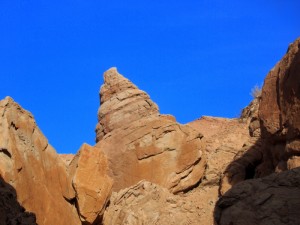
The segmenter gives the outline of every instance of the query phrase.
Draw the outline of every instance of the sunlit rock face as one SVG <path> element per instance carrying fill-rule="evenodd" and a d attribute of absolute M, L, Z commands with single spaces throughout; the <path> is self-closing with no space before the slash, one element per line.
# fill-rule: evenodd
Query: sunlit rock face
<path fill-rule="evenodd" d="M 107 175 L 108 171 L 108 165 L 106 157 L 103 152 L 99 148 L 91 146 L 87 144 L 83 144 L 71 162 L 69 167 L 70 175 L 72 179 L 72 184 L 76 193 L 76 198 L 77 206 L 79 214 L 81 221 L 85 224 L 90 224 L 99 223 L 104 212 L 105 207 L 109 199 L 111 192 L 113 182 L 111 178 Z"/>
<path fill-rule="evenodd" d="M 99 121 L 96 128 L 97 138 L 97 142 L 96 146 L 102 149 L 108 157 L 110 170 L 110 174 L 114 180 L 113 190 L 119 190 L 130 186 L 144 179 L 163 186 L 175 193 L 189 189 L 198 183 L 203 174 L 206 160 L 205 159 L 204 149 L 201 134 L 189 126 L 181 125 L 175 122 L 175 118 L 171 116 L 165 116 L 159 114 L 157 105 L 150 99 L 149 95 L 139 89 L 127 79 L 120 75 L 114 67 L 104 73 L 104 83 L 101 88 L 100 93 L 100 99 L 101 105 L 99 109 L 98 116 Z"/>
<path fill-rule="evenodd" d="M 38 224 L 43 224 L 48 225 L 59 224 L 63 225 L 68 224 L 81 224 L 77 214 L 76 207 L 69 202 L 76 196 L 67 174 L 65 165 L 53 148 L 49 144 L 47 140 L 37 126 L 32 115 L 8 97 L 0 102 L 0 176 L 15 189 L 19 202 L 27 211 L 34 212 L 36 216 Z"/>

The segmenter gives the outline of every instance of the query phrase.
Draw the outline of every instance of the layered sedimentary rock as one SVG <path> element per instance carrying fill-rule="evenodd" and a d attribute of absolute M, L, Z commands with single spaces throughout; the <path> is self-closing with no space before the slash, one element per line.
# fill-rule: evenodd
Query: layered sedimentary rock
<path fill-rule="evenodd" d="M 171 194 L 168 190 L 158 185 L 146 181 L 142 181 L 135 185 L 120 191 L 119 193 L 114 193 L 111 199 L 110 204 L 104 215 L 103 225 L 121 225 L 126 224 L 131 225 L 136 224 L 147 224 L 176 225 L 180 224 L 185 225 L 198 225 L 200 220 L 199 209 L 191 202 L 182 197 Z"/>
<path fill-rule="evenodd" d="M 0 174 L 6 182 L 15 188 L 19 203 L 27 210 L 35 213 L 37 219 L 37 223 L 46 225 L 61 224 L 81 224 L 75 208 L 69 201 L 75 197 L 75 194 L 67 174 L 65 165 L 53 148 L 49 144 L 47 140 L 37 126 L 32 115 L 23 109 L 9 97 L 0 102 Z"/>
<path fill-rule="evenodd" d="M 26 212 L 24 208 L 18 203 L 17 198 L 16 192 L 12 186 L 8 184 L 0 177 L 0 224 L 3 225 L 14 225 L 18 224 L 25 225 L 37 225 L 36 222 L 36 218 L 34 214 L 32 213 Z"/>
<path fill-rule="evenodd" d="M 76 193 L 76 205 L 77 205 L 80 218 L 84 224 L 90 224 L 99 223 L 99 222 L 104 211 L 105 206 L 111 194 L 111 190 L 113 181 L 107 174 L 108 170 L 107 160 L 105 155 L 99 148 L 93 147 L 87 144 L 83 144 L 78 152 L 71 162 L 69 168 L 73 186 Z"/>
<path fill-rule="evenodd" d="M 218 201 L 215 214 L 217 225 L 251 225 L 255 224 L 259 225 L 274 224 L 283 225 L 287 224 L 292 225 L 300 224 L 299 207 L 300 209 L 300 168 L 298 168 L 277 174 L 273 174 L 269 176 L 259 179 L 254 179 L 245 181 L 236 185 L 230 190 Z"/>
<path fill-rule="evenodd" d="M 104 73 L 104 84 L 101 88 L 100 93 L 101 104 L 98 115 L 99 122 L 96 129 L 97 137 L 97 142 L 96 146 L 102 149 L 108 157 L 110 170 L 110 174 L 113 178 L 115 182 L 113 188 L 116 191 L 130 186 L 144 179 L 163 186 L 175 193 L 189 189 L 199 182 L 203 174 L 205 166 L 205 157 L 201 134 L 190 127 L 176 123 L 174 117 L 169 116 L 159 115 L 158 108 L 146 93 L 140 90 L 127 79 L 120 75 L 115 68 L 113 68 Z"/>

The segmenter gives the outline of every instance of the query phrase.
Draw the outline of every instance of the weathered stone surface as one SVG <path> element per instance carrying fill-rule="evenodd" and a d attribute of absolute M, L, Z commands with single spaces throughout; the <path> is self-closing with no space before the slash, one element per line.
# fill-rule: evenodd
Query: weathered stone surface
<path fill-rule="evenodd" d="M 248 120 L 218 118 L 205 116 L 188 124 L 204 135 L 203 141 L 206 143 L 207 161 L 206 168 L 204 175 L 199 186 L 184 195 L 186 200 L 190 202 L 199 209 L 197 213 L 201 216 L 197 223 L 210 225 L 214 224 L 213 216 L 215 204 L 218 199 L 220 194 L 226 189 L 227 191 L 231 186 L 231 182 L 226 183 L 223 177 L 226 177 L 227 169 L 237 155 L 242 154 L 246 150 L 245 147 L 252 139 L 249 134 L 248 127 L 249 123 Z M 222 182 L 223 186 L 219 187 Z"/>
<path fill-rule="evenodd" d="M 107 160 L 103 152 L 98 148 L 90 146 L 87 144 L 83 144 L 78 152 L 70 164 L 69 171 L 70 169 L 70 176 L 73 178 L 72 183 L 76 193 L 76 197 L 78 210 L 80 218 L 85 224 L 91 224 L 99 222 L 102 215 L 104 211 L 105 206 L 111 194 L 112 185 L 113 181 L 107 174 L 108 170 Z"/>
<path fill-rule="evenodd" d="M 98 112 L 98 123 L 96 129 L 96 142 L 98 142 L 102 139 L 104 135 L 115 129 L 130 126 L 131 123 L 137 120 L 154 115 L 159 116 L 158 106 L 151 100 L 147 93 L 139 89 L 130 81 L 121 75 L 117 72 L 116 68 L 112 68 L 104 73 L 104 83 L 101 87 L 100 92 L 100 102 L 101 106 Z"/>
<path fill-rule="evenodd" d="M 274 224 L 283 225 L 287 224 L 289 225 L 300 224 L 299 207 L 300 209 L 300 168 L 298 168 L 277 174 L 273 174 L 269 176 L 259 179 L 254 179 L 245 181 L 236 185 L 222 196 L 220 200 L 218 201 L 215 214 L 217 225 L 251 225 L 255 224 L 259 225 Z"/>
<path fill-rule="evenodd" d="M 188 201 L 183 197 L 177 196 L 172 194 L 166 189 L 155 184 L 146 181 L 142 181 L 133 186 L 120 191 L 118 193 L 114 193 L 110 201 L 110 204 L 104 215 L 103 225 L 122 225 L 126 224 L 131 225 L 140 225 L 144 224 L 151 225 L 157 224 L 162 225 L 199 225 L 200 217 L 198 213 L 198 208 L 194 206 L 192 202 Z"/>
<path fill-rule="evenodd" d="M 16 224 L 25 225 L 37 225 L 36 222 L 36 218 L 34 214 L 33 213 L 25 212 L 25 209 L 18 203 L 17 198 L 16 192 L 12 186 L 8 184 L 0 177 L 0 225 L 18 225 Z"/>
<path fill-rule="evenodd" d="M 105 82 L 100 91 L 101 103 L 98 116 L 99 122 L 96 129 L 98 143 L 95 145 L 103 150 L 109 159 L 110 174 L 113 178 L 115 182 L 113 188 L 116 191 L 131 186 L 144 179 L 163 186 L 175 193 L 189 189 L 199 182 L 203 174 L 205 166 L 205 157 L 203 143 L 201 139 L 203 136 L 189 126 L 180 125 L 174 121 L 174 117 L 159 115 L 157 106 L 145 92 L 141 91 L 127 79 L 120 75 L 114 67 L 103 74 Z"/>
<path fill-rule="evenodd" d="M 300 133 L 300 85 L 299 87 L 300 81 L 299 77 L 300 73 L 300 39 L 297 39 L 294 43 L 290 45 L 286 54 L 278 64 L 270 71 L 265 80 L 262 92 L 261 104 L 259 110 L 259 116 L 261 120 L 264 136 L 268 136 L 272 135 L 275 138 L 280 139 L 284 138 L 291 139 L 296 138 Z"/>
<path fill-rule="evenodd" d="M 242 113 L 240 119 L 243 121 L 248 123 L 249 125 L 249 130 L 250 136 L 259 138 L 261 136 L 260 121 L 258 113 L 259 109 L 260 99 L 261 101 L 261 95 L 258 96 L 258 97 L 251 101 L 251 103 L 246 107 L 242 110 Z"/>
<path fill-rule="evenodd" d="M 73 159 L 75 155 L 73 154 L 59 154 L 59 155 L 65 164 L 68 166 Z"/>
<path fill-rule="evenodd" d="M 205 174 L 202 180 L 202 185 L 219 185 L 221 177 L 223 177 L 229 164 L 234 160 L 237 154 L 242 154 L 246 149 L 243 148 L 246 144 L 250 142 L 251 138 L 249 134 L 248 127 L 248 123 L 242 121 L 238 119 L 230 119 L 211 117 L 205 116 L 188 124 L 196 129 L 204 135 L 203 139 L 206 143 L 207 161 L 206 169 Z"/>
<path fill-rule="evenodd" d="M 59 224 L 63 225 L 68 224 L 80 224 L 80 222 L 75 207 L 66 201 L 75 197 L 74 191 L 68 178 L 65 165 L 53 148 L 49 145 L 47 140 L 37 126 L 32 115 L 23 109 L 9 97 L 0 102 L 0 174 L 6 182 L 13 186 L 17 192 L 18 202 L 28 210 L 35 213 L 37 218 L 37 223 L 47 225 Z"/>
<path fill-rule="evenodd" d="M 297 39 L 294 43 L 290 45 L 286 54 L 281 60 L 269 73 L 266 78 L 263 86 L 261 100 L 259 110 L 259 115 L 262 133 L 262 137 L 268 142 L 263 152 L 263 158 L 260 167 L 267 168 L 270 170 L 278 172 L 290 169 L 300 164 L 295 156 L 299 156 L 300 148 L 300 141 L 299 137 L 300 133 L 300 61 L 300 39 Z"/>

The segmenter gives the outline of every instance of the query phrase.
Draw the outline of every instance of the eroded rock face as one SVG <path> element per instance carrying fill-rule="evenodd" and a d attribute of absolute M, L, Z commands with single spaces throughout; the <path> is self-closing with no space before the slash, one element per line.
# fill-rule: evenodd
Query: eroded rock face
<path fill-rule="evenodd" d="M 300 168 L 298 168 L 277 174 L 273 174 L 269 176 L 259 179 L 254 179 L 245 181 L 236 185 L 223 196 L 218 202 L 215 214 L 217 225 L 251 225 L 256 224 L 260 225 L 271 224 L 276 224 L 280 225 L 289 224 L 300 224 L 299 210 L 300 206 Z"/>
<path fill-rule="evenodd" d="M 24 208 L 18 203 L 16 193 L 13 187 L 8 184 L 0 177 L 0 224 L 3 225 L 13 225 L 17 224 L 28 225 L 37 225 L 36 222 L 36 218 L 34 214 L 32 213 L 26 212 Z"/>
<path fill-rule="evenodd" d="M 113 178 L 115 182 L 113 188 L 116 191 L 131 186 L 144 179 L 163 186 L 175 193 L 186 190 L 197 184 L 201 178 L 203 174 L 205 166 L 205 156 L 203 149 L 202 135 L 190 127 L 176 123 L 174 117 L 159 115 L 157 107 L 146 93 L 140 90 L 127 79 L 120 75 L 114 67 L 103 74 L 105 82 L 100 91 L 101 103 L 98 115 L 99 122 L 96 129 L 98 143 L 95 145 L 103 150 L 109 159 L 110 174 Z"/>
<path fill-rule="evenodd" d="M 230 119 L 205 116 L 188 124 L 205 135 L 203 139 L 206 143 L 207 160 L 206 169 L 203 177 L 199 186 L 191 191 L 185 194 L 185 200 L 191 202 L 199 209 L 197 213 L 201 216 L 197 224 L 210 224 L 208 225 L 214 224 L 213 215 L 215 204 L 222 193 L 230 189 L 232 183 L 225 179 L 228 176 L 227 171 L 228 167 L 235 159 L 237 155 L 242 154 L 247 150 L 245 148 L 252 139 L 249 134 L 248 126 L 249 122 L 238 119 Z"/>
<path fill-rule="evenodd" d="M 151 224 L 172 225 L 176 225 L 180 224 L 185 225 L 198 225 L 201 218 L 198 213 L 198 208 L 184 198 L 172 194 L 166 189 L 158 185 L 146 181 L 142 181 L 131 187 L 124 189 L 117 193 L 114 193 L 111 199 L 110 204 L 104 215 L 103 225 L 121 225 L 125 224 L 132 225 Z"/>
<path fill-rule="evenodd" d="M 300 39 L 297 39 L 294 43 L 290 45 L 286 54 L 278 64 L 270 71 L 265 80 L 262 92 L 261 102 L 259 110 L 259 116 L 261 123 L 262 137 L 268 140 L 269 144 L 269 148 L 265 152 L 263 164 L 268 164 L 272 166 L 274 171 L 280 172 L 300 164 L 297 157 L 300 151 L 300 141 L 299 137 L 300 133 L 300 56 Z"/>
<path fill-rule="evenodd" d="M 67 167 L 73 159 L 75 155 L 73 154 L 59 154 L 59 155 L 63 161 L 66 165 Z"/>
<path fill-rule="evenodd" d="M 70 164 L 69 171 L 70 169 L 70 175 L 72 178 L 72 183 L 76 193 L 76 197 L 79 215 L 80 215 L 80 218 L 84 224 L 93 224 L 99 222 L 102 215 L 104 211 L 105 206 L 111 194 L 111 190 L 113 182 L 111 178 L 107 175 L 108 169 L 107 160 L 103 152 L 99 148 L 93 147 L 87 144 L 83 144 L 78 152 Z"/>
<path fill-rule="evenodd" d="M 67 201 L 75 197 L 75 194 L 67 174 L 65 165 L 53 148 L 49 144 L 47 140 L 37 126 L 32 115 L 23 109 L 9 97 L 0 102 L 0 174 L 4 180 L 15 188 L 20 204 L 30 211 L 35 213 L 37 219 L 37 223 L 48 225 L 59 224 L 63 225 L 68 224 L 81 224 L 74 206 Z"/>

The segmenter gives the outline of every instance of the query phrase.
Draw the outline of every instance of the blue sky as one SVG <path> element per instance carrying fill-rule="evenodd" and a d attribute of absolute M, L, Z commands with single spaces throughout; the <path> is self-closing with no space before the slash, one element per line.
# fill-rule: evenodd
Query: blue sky
<path fill-rule="evenodd" d="M 300 0 L 286 1 L 236 1 L 210 0 L 205 1 L 193 0 L 177 1 L 89 0 L 0 0 L 0 98 L 11 96 L 26 109 L 33 113 L 39 126 L 50 142 L 60 153 L 76 152 L 82 143 L 86 142 L 93 145 L 95 136 L 94 130 L 97 122 L 97 112 L 99 105 L 98 91 L 103 81 L 102 75 L 104 71 L 113 66 L 117 67 L 120 73 L 131 80 L 143 90 L 149 93 L 152 99 L 159 105 L 161 113 L 174 114 L 179 122 L 184 123 L 194 120 L 204 115 L 228 117 L 236 117 L 251 100 L 250 91 L 253 86 L 262 84 L 264 78 L 268 72 L 285 53 L 289 44 L 300 36 Z"/>

